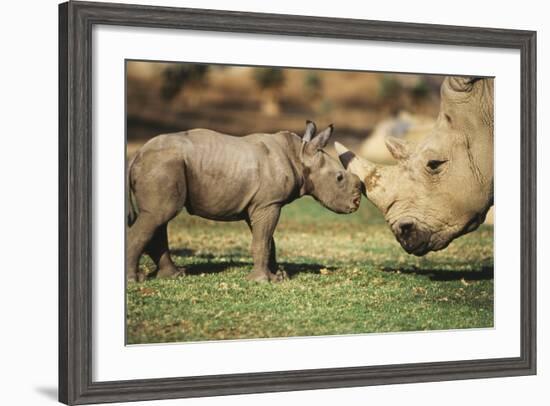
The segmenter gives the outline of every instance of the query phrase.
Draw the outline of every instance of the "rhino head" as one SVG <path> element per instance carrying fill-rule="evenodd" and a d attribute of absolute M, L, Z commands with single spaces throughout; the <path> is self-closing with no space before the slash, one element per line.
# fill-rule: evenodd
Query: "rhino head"
<path fill-rule="evenodd" d="M 371 202 L 381 210 L 400 244 L 408 253 L 422 256 L 429 252 L 446 248 L 452 240 L 475 229 L 484 221 L 486 213 L 493 204 L 493 79 L 449 77 L 442 83 L 440 110 L 434 129 L 423 141 L 415 145 L 394 137 L 386 138 L 386 147 L 397 161 L 397 165 L 379 165 L 358 157 L 342 145 L 337 143 L 336 148 L 342 163 L 362 180 L 364 193 Z"/>
<path fill-rule="evenodd" d="M 301 193 L 310 195 L 325 207 L 337 213 L 351 213 L 357 210 L 360 204 L 361 196 L 361 183 L 359 177 L 344 168 L 341 163 L 323 150 L 327 144 L 333 132 L 332 124 L 316 136 L 316 125 L 311 121 L 306 121 L 306 129 L 302 141 L 300 153 L 300 160 L 302 168 L 303 184 Z"/>

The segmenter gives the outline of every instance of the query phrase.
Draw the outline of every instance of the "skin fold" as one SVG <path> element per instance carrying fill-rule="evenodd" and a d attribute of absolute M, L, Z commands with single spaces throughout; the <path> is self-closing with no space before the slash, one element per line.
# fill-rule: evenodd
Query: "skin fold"
<path fill-rule="evenodd" d="M 159 135 L 146 143 L 129 164 L 128 173 L 129 203 L 126 269 L 128 281 L 142 281 L 146 276 L 138 271 L 139 257 L 144 253 L 148 254 L 157 266 L 156 277 L 171 278 L 183 274 L 184 270 L 176 268 L 170 257 L 167 235 L 167 223 L 184 208 L 191 214 L 217 221 L 246 221 L 252 233 L 252 252 L 254 268 L 247 278 L 257 281 L 278 281 L 275 243 L 273 235 L 283 206 L 305 195 L 311 195 L 324 206 L 337 213 L 352 213 L 360 206 L 360 178 L 343 168 L 341 164 L 323 151 L 333 131 L 332 125 L 317 135 L 315 124 L 308 121 L 303 138 L 286 130 L 272 134 L 253 134 L 242 137 L 236 137 L 205 129 L 196 129 L 178 133 Z"/>

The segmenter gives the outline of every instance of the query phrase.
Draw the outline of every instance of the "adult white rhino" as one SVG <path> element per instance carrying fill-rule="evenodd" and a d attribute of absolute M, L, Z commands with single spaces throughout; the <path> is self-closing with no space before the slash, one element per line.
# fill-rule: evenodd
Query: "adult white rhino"
<path fill-rule="evenodd" d="M 397 161 L 397 165 L 378 165 L 357 156 L 340 144 L 336 143 L 336 148 L 342 163 L 362 180 L 365 194 L 382 212 L 401 246 L 409 253 L 421 256 L 429 252 L 443 249 L 454 239 L 476 229 L 484 220 L 488 210 L 493 204 L 493 131 L 494 123 L 493 100 L 493 79 L 483 78 L 447 77 L 441 87 L 441 98 L 440 111 L 431 134 L 416 145 L 391 136 L 386 139 L 386 147 Z"/>

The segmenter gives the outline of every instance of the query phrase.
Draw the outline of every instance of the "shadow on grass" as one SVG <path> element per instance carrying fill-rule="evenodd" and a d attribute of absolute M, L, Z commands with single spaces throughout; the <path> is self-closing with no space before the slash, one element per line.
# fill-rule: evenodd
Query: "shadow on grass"
<path fill-rule="evenodd" d="M 232 261 L 216 262 L 210 261 L 202 263 L 188 264 L 184 266 L 186 275 L 193 276 L 204 274 L 217 274 L 231 268 L 245 267 L 252 270 L 254 264 L 250 261 Z M 293 263 L 283 262 L 278 264 L 287 274 L 291 278 L 302 273 L 315 274 L 319 274 L 322 269 L 334 270 L 336 267 L 328 267 L 325 265 L 314 263 Z M 216 257 L 208 254 L 198 256 L 202 259 L 212 260 Z M 180 255 L 179 253 L 175 255 Z"/>
<path fill-rule="evenodd" d="M 185 266 L 186 275 L 190 276 L 194 276 L 202 274 L 214 274 L 222 272 L 230 268 L 248 266 L 252 267 L 252 264 L 248 262 L 238 261 L 228 261 L 226 262 L 210 262 L 195 264 L 189 264 Z"/>
<path fill-rule="evenodd" d="M 170 253 L 174 256 L 190 258 L 195 257 L 206 262 L 186 264 L 184 266 L 186 275 L 191 276 L 195 276 L 203 274 L 216 274 L 224 271 L 230 268 L 245 267 L 252 271 L 253 265 L 252 261 L 244 261 L 232 260 L 220 262 L 216 261 L 218 257 L 212 254 L 206 253 L 197 254 L 194 250 L 182 248 L 172 249 Z M 329 267 L 325 265 L 316 263 L 301 263 L 279 262 L 278 264 L 287 274 L 291 278 L 301 273 L 316 274 L 320 274 L 321 269 L 327 269 L 331 271 L 337 269 L 334 267 Z M 242 253 L 237 253 L 237 256 L 242 256 Z M 150 277 L 154 277 L 153 273 Z"/>
<path fill-rule="evenodd" d="M 191 256 L 195 255 L 195 250 L 183 248 L 180 248 L 176 249 L 172 249 L 170 250 L 170 254 L 174 256 L 185 257 Z M 208 257 L 213 258 L 213 256 L 208 255 Z"/>
<path fill-rule="evenodd" d="M 398 269 L 399 268 L 384 268 L 383 272 L 393 273 L 412 274 L 429 277 L 430 280 L 435 281 L 455 281 L 463 279 L 467 281 L 492 280 L 494 277 L 494 266 L 483 266 L 481 270 L 477 271 L 455 271 L 436 269 L 422 269 L 414 267 Z"/>
<path fill-rule="evenodd" d="M 314 263 L 289 263 L 285 262 L 283 263 L 279 263 L 279 267 L 283 268 L 291 279 L 294 276 L 302 273 L 315 274 L 320 274 L 322 269 L 327 269 L 331 271 L 335 270 L 337 267 L 332 267 L 320 264 Z"/>

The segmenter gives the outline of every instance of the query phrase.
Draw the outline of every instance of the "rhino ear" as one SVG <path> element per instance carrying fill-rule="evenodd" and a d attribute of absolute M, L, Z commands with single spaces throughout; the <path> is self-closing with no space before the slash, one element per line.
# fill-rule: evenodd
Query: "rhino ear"
<path fill-rule="evenodd" d="M 333 126 L 331 123 L 326 129 L 321 132 L 316 136 L 313 139 L 309 144 L 309 148 L 311 152 L 315 152 L 315 151 L 323 149 L 327 144 L 333 132 Z"/>
<path fill-rule="evenodd" d="M 307 119 L 306 123 L 306 127 L 303 138 L 301 139 L 305 142 L 310 142 L 316 132 L 316 126 L 314 122 Z"/>
<path fill-rule="evenodd" d="M 484 78 L 479 77 L 459 77 L 453 76 L 455 77 L 449 77 L 448 81 L 449 85 L 454 91 L 461 92 L 470 92 L 473 88 L 474 83 Z"/>
<path fill-rule="evenodd" d="M 386 146 L 393 157 L 397 160 L 403 160 L 407 159 L 410 155 L 410 149 L 408 145 L 405 141 L 393 136 L 387 136 L 385 139 Z"/>

